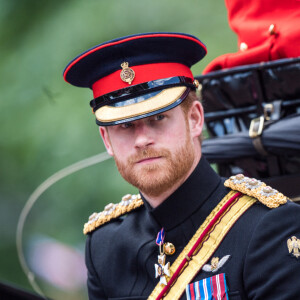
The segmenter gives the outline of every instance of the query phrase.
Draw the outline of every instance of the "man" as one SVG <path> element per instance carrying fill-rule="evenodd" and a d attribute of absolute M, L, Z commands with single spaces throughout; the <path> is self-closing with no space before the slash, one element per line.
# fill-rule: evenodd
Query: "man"
<path fill-rule="evenodd" d="M 125 195 L 120 203 L 108 205 L 102 213 L 94 213 L 84 227 L 84 232 L 88 235 L 86 247 L 86 262 L 88 270 L 89 299 L 277 299 L 296 299 L 300 293 L 300 287 L 297 280 L 300 269 L 299 249 L 300 245 L 300 208 L 277 191 L 254 179 L 250 179 L 240 174 L 224 182 L 213 170 L 202 155 L 200 139 L 204 117 L 202 105 L 197 100 L 195 91 L 197 85 L 189 68 L 206 54 L 206 49 L 202 42 L 191 35 L 175 33 L 150 33 L 121 38 L 97 46 L 80 55 L 68 64 L 64 72 L 64 79 L 73 85 L 93 88 L 94 98 L 91 103 L 102 138 L 108 153 L 113 156 L 121 175 L 139 189 L 140 195 Z"/>

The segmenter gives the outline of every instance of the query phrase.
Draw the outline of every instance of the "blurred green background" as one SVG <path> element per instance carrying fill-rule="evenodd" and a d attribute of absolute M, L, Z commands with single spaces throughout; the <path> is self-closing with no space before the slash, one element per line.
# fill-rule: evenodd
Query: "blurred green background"
<path fill-rule="evenodd" d="M 219 0 L 109 0 L 0 0 L 0 84 L 1 98 L 0 105 L 1 125 L 0 208 L 0 281 L 8 282 L 25 289 L 32 290 L 19 264 L 15 243 L 15 236 L 18 219 L 22 209 L 31 193 L 45 180 L 55 172 L 73 163 L 104 151 L 89 103 L 92 98 L 92 91 L 73 87 L 63 81 L 62 72 L 67 63 L 77 55 L 91 47 L 105 41 L 122 36 L 136 33 L 161 31 L 182 32 L 196 35 L 207 45 L 208 54 L 204 60 L 192 69 L 195 75 L 199 75 L 207 64 L 214 58 L 222 54 L 236 51 L 236 36 L 230 31 L 227 21 L 227 13 L 223 2 Z M 46 261 L 51 262 L 52 267 L 48 274 L 57 279 L 50 281 L 41 275 L 36 277 L 47 296 L 53 299 L 87 299 L 84 281 L 78 280 L 78 285 L 65 285 L 58 282 L 72 280 L 73 274 L 81 272 L 75 268 L 76 264 L 63 259 L 60 254 L 49 254 L 41 244 L 45 240 L 50 244 L 59 245 L 70 251 L 75 251 L 83 259 L 85 237 L 82 233 L 83 224 L 92 212 L 102 210 L 105 204 L 119 201 L 123 194 L 137 192 L 121 179 L 112 159 L 85 169 L 65 178 L 54 185 L 42 195 L 30 213 L 24 227 L 24 249 L 26 258 L 34 269 Z"/>

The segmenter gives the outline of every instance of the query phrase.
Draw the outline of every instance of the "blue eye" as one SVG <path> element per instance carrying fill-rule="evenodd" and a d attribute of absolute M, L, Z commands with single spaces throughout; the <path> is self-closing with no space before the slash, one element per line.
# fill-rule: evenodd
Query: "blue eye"
<path fill-rule="evenodd" d="M 120 125 L 121 127 L 121 128 L 125 129 L 130 128 L 134 125 L 130 122 L 126 122 L 128 123 L 124 123 Z"/>
<path fill-rule="evenodd" d="M 164 115 L 160 114 L 158 115 L 157 116 L 156 114 L 155 119 L 159 121 L 160 120 L 164 119 L 166 117 Z"/>

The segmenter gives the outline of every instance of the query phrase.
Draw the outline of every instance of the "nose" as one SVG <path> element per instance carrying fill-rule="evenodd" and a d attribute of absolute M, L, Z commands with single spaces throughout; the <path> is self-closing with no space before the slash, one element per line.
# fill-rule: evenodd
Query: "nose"
<path fill-rule="evenodd" d="M 140 123 L 135 129 L 135 147 L 141 149 L 148 147 L 153 144 L 154 144 L 153 135 L 150 128 L 144 123 Z"/>

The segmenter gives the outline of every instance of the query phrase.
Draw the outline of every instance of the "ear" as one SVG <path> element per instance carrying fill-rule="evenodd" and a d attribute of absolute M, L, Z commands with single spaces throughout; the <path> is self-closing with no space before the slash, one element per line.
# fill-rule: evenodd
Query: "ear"
<path fill-rule="evenodd" d="M 104 144 L 109 155 L 113 156 L 114 155 L 112 146 L 109 138 L 108 129 L 105 127 L 101 127 L 100 125 L 99 130 L 100 134 L 102 138 Z"/>
<path fill-rule="evenodd" d="M 199 101 L 194 101 L 188 113 L 188 117 L 191 135 L 192 135 L 192 138 L 198 138 L 201 134 L 203 129 L 204 119 L 204 113 L 202 105 Z"/>

